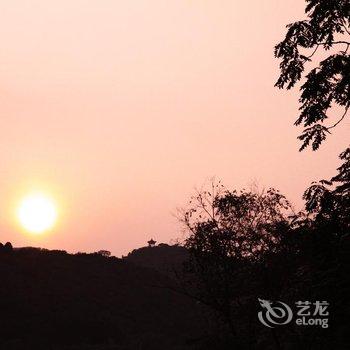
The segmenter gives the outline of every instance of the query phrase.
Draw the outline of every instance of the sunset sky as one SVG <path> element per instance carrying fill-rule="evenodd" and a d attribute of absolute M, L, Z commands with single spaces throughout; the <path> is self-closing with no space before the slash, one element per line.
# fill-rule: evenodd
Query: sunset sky
<path fill-rule="evenodd" d="M 348 145 L 349 120 L 338 127 L 318 152 L 298 152 L 299 142 L 295 139 L 301 130 L 292 125 L 298 114 L 298 91 L 280 91 L 273 86 L 278 74 L 278 62 L 273 56 L 273 47 L 284 36 L 286 24 L 304 17 L 305 0 L 126 0 L 9 0 L 0 2 L 0 85 L 0 165 L 0 242 L 11 241 L 14 246 L 38 246 L 53 249 L 65 249 L 71 252 L 106 249 L 119 256 L 145 244 L 150 237 L 160 242 L 168 242 L 181 236 L 181 226 L 173 215 L 178 207 L 185 205 L 193 191 L 214 176 L 230 188 L 241 188 L 255 181 L 262 187 L 274 186 L 280 190 L 300 209 L 302 192 L 311 181 L 331 177 L 339 163 L 337 156 Z M 43 236 L 24 233 L 17 223 L 13 213 L 20 198 L 34 188 L 48 193 L 57 202 L 59 218 L 54 229 Z"/>

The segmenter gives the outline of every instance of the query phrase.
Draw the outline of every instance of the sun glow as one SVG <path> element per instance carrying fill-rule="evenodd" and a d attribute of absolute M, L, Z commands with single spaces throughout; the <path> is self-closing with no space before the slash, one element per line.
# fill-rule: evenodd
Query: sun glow
<path fill-rule="evenodd" d="M 27 231 L 31 233 L 38 234 L 44 233 L 50 229 L 55 225 L 57 218 L 57 211 L 56 206 L 53 200 L 48 196 L 44 194 L 40 193 L 36 193 L 27 196 L 23 198 L 18 207 L 17 212 L 17 216 L 20 223 L 23 228 Z"/>

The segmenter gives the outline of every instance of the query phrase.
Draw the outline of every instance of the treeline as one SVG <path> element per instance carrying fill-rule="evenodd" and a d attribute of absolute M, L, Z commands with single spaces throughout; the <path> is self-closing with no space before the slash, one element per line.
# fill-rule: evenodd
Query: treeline
<path fill-rule="evenodd" d="M 276 190 L 258 191 L 245 190 L 238 192 L 225 189 L 220 183 L 212 185 L 209 191 L 200 192 L 191 199 L 189 208 L 182 213 L 182 221 L 189 233 L 184 245 L 191 255 L 178 284 L 178 289 L 212 310 L 218 326 L 202 349 L 210 349 L 215 344 L 223 349 L 235 348 L 244 349 L 346 349 L 350 344 L 348 335 L 350 303 L 348 299 L 350 286 L 350 148 L 340 155 L 342 162 L 337 175 L 330 180 L 312 184 L 304 193 L 305 211 L 294 213 L 288 200 Z M 271 329 L 258 321 L 258 312 L 265 312 L 261 300 L 276 302 L 281 301 L 295 309 L 299 302 L 309 305 L 327 304 L 325 327 L 308 325 L 297 325 L 294 319 L 278 327 L 279 316 Z"/>
<path fill-rule="evenodd" d="M 0 248 L 0 349 L 8 350 L 89 349 L 190 349 L 189 344 L 201 336 L 205 327 L 199 315 L 201 306 L 189 298 L 175 292 L 168 286 L 172 285 L 170 278 L 154 270 L 130 263 L 125 260 L 97 253 L 87 254 L 82 253 L 72 254 L 59 250 L 51 251 L 44 249 L 30 248 L 14 248 L 11 252 Z"/>

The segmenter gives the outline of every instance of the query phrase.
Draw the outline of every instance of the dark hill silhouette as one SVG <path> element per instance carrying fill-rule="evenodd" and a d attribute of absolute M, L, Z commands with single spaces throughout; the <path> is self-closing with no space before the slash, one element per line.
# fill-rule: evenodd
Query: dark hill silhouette
<path fill-rule="evenodd" d="M 167 275 L 173 276 L 175 271 L 180 271 L 184 262 L 188 257 L 188 252 L 184 247 L 177 245 L 170 245 L 162 243 L 156 246 L 149 246 L 135 249 L 131 252 L 125 257 L 123 259 L 136 265 L 145 267 L 150 268 Z"/>
<path fill-rule="evenodd" d="M 192 300 L 163 287 L 171 283 L 169 278 L 155 271 L 128 263 L 128 259 L 120 259 L 113 257 L 106 257 L 99 254 L 68 254 L 64 251 L 51 251 L 34 248 L 0 249 L 0 349 L 136 349 L 189 349 L 187 343 L 199 336 L 201 332 L 200 317 L 198 317 L 198 306 Z M 170 250 L 164 247 L 157 247 L 157 251 Z"/>

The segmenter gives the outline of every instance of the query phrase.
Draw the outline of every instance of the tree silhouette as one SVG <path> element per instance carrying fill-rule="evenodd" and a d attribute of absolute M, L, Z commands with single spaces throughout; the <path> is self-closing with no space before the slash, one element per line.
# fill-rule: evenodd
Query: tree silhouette
<path fill-rule="evenodd" d="M 13 246 L 12 246 L 11 242 L 5 242 L 7 243 L 3 246 L 3 250 L 7 252 L 11 252 L 13 250 Z"/>
<path fill-rule="evenodd" d="M 272 253 L 278 251 L 284 235 L 288 230 L 288 213 L 291 209 L 290 205 L 284 196 L 274 189 L 270 189 L 261 193 L 244 190 L 240 192 L 226 190 L 221 184 L 212 184 L 211 190 L 200 192 L 190 200 L 190 209 L 183 211 L 182 221 L 187 229 L 189 234 L 184 243 L 190 254 L 190 259 L 187 264 L 185 271 L 193 276 L 188 284 L 184 283 L 183 287 L 188 294 L 215 310 L 228 325 L 232 335 L 237 336 L 236 320 L 232 314 L 232 305 L 244 295 L 248 297 L 253 289 L 254 279 L 249 279 L 248 277 L 251 266 L 262 262 L 266 253 Z"/>
<path fill-rule="evenodd" d="M 309 19 L 287 25 L 288 30 L 284 40 L 275 46 L 275 57 L 281 59 L 280 68 L 280 75 L 275 85 L 280 88 L 292 88 L 302 77 L 307 62 L 311 62 L 317 52 L 321 49 L 327 52 L 332 51 L 327 58 L 321 61 L 318 66 L 310 70 L 306 76 L 306 82 L 301 86 L 300 107 L 300 114 L 294 125 L 304 125 L 303 133 L 297 138 L 302 141 L 301 151 L 311 144 L 313 150 L 317 150 L 321 144 L 331 132 L 345 117 L 350 105 L 350 57 L 348 52 L 350 44 L 350 0 L 306 0 L 307 4 L 305 11 Z M 335 122 L 328 124 L 329 114 L 329 109 L 336 105 L 340 106 L 343 110 L 341 117 Z"/>
<path fill-rule="evenodd" d="M 111 252 L 107 250 L 100 250 L 96 253 L 105 257 L 109 257 L 111 256 Z"/>
<path fill-rule="evenodd" d="M 343 161 L 342 165 L 338 168 L 338 174 L 333 177 L 329 180 L 322 180 L 318 183 L 314 183 L 305 191 L 304 196 L 306 203 L 306 209 L 315 219 L 316 223 L 322 222 L 332 227 L 335 235 L 342 236 L 350 233 L 350 147 L 340 154 L 339 158 Z"/>

